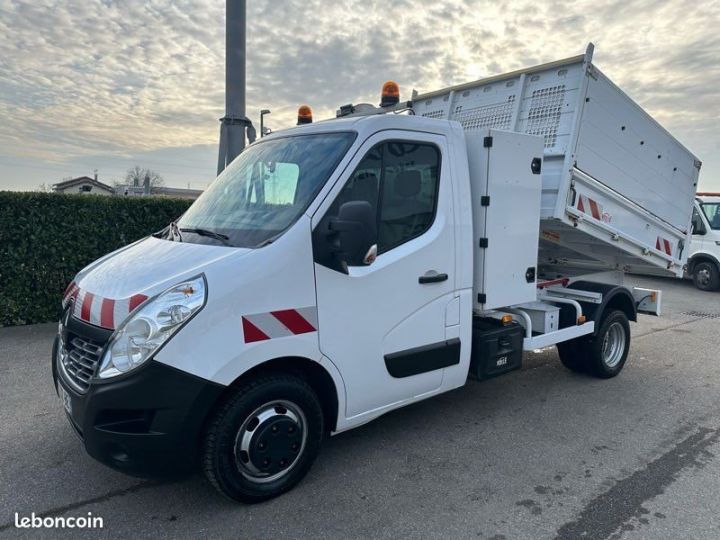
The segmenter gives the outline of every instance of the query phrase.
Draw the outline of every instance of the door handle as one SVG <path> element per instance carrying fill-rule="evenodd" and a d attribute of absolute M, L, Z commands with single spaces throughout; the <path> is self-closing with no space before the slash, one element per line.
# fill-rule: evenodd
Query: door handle
<path fill-rule="evenodd" d="M 448 275 L 445 273 L 439 273 L 432 271 L 430 271 L 423 275 L 418 278 L 418 282 L 421 284 L 435 283 L 445 281 L 448 279 Z"/>

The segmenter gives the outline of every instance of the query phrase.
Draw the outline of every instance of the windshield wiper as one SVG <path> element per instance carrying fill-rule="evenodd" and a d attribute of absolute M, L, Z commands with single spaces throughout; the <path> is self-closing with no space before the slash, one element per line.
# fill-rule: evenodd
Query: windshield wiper
<path fill-rule="evenodd" d="M 229 236 L 213 231 L 205 229 L 197 228 L 180 228 L 179 231 L 185 232 L 189 232 L 194 233 L 199 235 L 213 238 L 220 241 L 227 246 L 231 245 L 229 241 Z"/>
<path fill-rule="evenodd" d="M 170 224 L 159 231 L 150 235 L 155 238 L 168 239 L 172 241 L 178 241 L 182 242 L 182 237 L 177 227 L 176 222 L 171 222 Z"/>
<path fill-rule="evenodd" d="M 177 223 L 174 221 L 170 223 L 170 229 L 174 240 L 176 233 L 180 242 L 182 242 L 183 241 L 181 233 L 179 228 L 178 230 Z"/>

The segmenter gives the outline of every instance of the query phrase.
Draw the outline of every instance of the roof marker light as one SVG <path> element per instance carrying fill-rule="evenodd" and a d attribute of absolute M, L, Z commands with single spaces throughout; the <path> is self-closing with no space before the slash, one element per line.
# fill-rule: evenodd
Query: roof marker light
<path fill-rule="evenodd" d="M 309 124 L 313 121 L 311 108 L 307 105 L 301 105 L 298 109 L 297 125 Z"/>
<path fill-rule="evenodd" d="M 399 102 L 399 98 L 400 94 L 399 87 L 397 83 L 393 81 L 388 81 L 383 84 L 382 90 L 381 100 L 380 107 L 387 107 L 395 105 Z"/>

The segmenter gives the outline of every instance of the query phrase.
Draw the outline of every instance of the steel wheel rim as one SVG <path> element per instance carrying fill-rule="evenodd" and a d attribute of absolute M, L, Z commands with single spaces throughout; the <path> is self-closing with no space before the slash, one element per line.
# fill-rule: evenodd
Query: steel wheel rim
<path fill-rule="evenodd" d="M 700 284 L 705 286 L 709 284 L 710 280 L 710 271 L 706 269 L 703 269 L 698 272 L 697 271 L 698 280 Z"/>
<path fill-rule="evenodd" d="M 275 400 L 259 407 L 245 419 L 235 437 L 234 454 L 236 467 L 241 474 L 250 481 L 258 483 L 267 483 L 275 481 L 289 474 L 297 464 L 305 448 L 307 440 L 307 420 L 301 408 L 293 402 L 282 400 Z M 281 446 L 280 453 L 284 455 L 279 459 L 272 455 L 273 444 Z M 258 459 L 266 452 L 270 463 L 267 467 L 264 462 Z M 289 428 L 294 428 L 293 433 L 288 433 Z M 277 426 L 278 430 L 273 432 L 273 426 Z M 287 460 L 282 466 L 282 459 Z M 286 456 L 283 450 L 287 450 Z"/>
<path fill-rule="evenodd" d="M 620 322 L 615 322 L 610 325 L 605 334 L 602 345 L 602 357 L 603 361 L 607 367 L 612 368 L 616 367 L 623 357 L 626 341 L 625 329 Z"/>

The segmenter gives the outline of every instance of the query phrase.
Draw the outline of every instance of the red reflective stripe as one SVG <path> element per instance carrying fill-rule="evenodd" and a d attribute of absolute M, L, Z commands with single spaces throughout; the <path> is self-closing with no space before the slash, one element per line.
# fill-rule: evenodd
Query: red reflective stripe
<path fill-rule="evenodd" d="M 129 302 L 129 312 L 131 312 L 137 307 L 145 301 L 148 297 L 144 295 L 140 294 L 137 294 L 130 297 Z"/>
<path fill-rule="evenodd" d="M 100 325 L 105 328 L 114 329 L 114 319 L 113 314 L 114 310 L 115 300 L 111 299 L 103 299 L 101 309 Z"/>
<path fill-rule="evenodd" d="M 672 256 L 672 246 L 669 240 L 662 238 L 658 236 L 656 240 L 656 249 L 660 251 L 664 251 L 668 255 Z"/>
<path fill-rule="evenodd" d="M 597 219 L 600 219 L 600 214 L 599 210 L 598 205 L 593 199 L 589 199 L 589 202 L 591 210 L 592 216 Z"/>
<path fill-rule="evenodd" d="M 583 200 L 583 195 L 579 196 L 579 201 L 577 207 L 579 211 L 584 212 L 585 212 L 585 210 Z"/>
<path fill-rule="evenodd" d="M 67 287 L 64 293 L 63 297 L 64 299 L 68 299 L 72 294 L 75 290 L 75 283 L 73 280 Z"/>
<path fill-rule="evenodd" d="M 86 292 L 81 308 L 81 319 L 86 321 L 90 321 L 90 315 L 91 307 L 94 296 L 92 293 Z"/>
<path fill-rule="evenodd" d="M 569 284 L 570 278 L 558 278 L 558 279 L 541 282 L 536 284 L 537 288 L 542 289 L 549 286 L 558 284 L 562 284 L 563 287 L 565 287 Z"/>
<path fill-rule="evenodd" d="M 244 337 L 245 342 L 248 343 L 270 339 L 268 335 L 263 332 L 256 326 L 244 317 L 241 317 L 242 322 Z"/>
<path fill-rule="evenodd" d="M 300 313 L 293 309 L 288 310 L 284 310 L 271 312 L 271 314 L 292 332 L 295 334 L 307 333 L 317 331 Z"/>
<path fill-rule="evenodd" d="M 663 239 L 664 244 L 666 253 L 669 255 L 672 255 L 672 249 L 670 243 L 667 239 Z"/>

